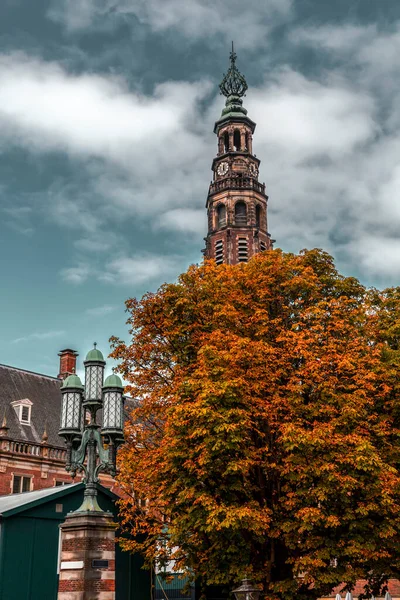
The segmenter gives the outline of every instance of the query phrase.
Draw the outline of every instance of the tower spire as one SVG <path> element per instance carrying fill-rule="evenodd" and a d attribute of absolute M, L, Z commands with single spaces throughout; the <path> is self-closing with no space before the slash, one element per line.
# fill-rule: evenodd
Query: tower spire
<path fill-rule="evenodd" d="M 232 97 L 240 98 L 245 95 L 248 87 L 245 77 L 240 72 L 236 66 L 236 62 L 237 56 L 234 50 L 234 44 L 232 40 L 232 49 L 230 53 L 230 66 L 226 74 L 225 73 L 219 86 L 221 95 L 222 94 L 228 99 L 226 104 L 228 105 L 228 100 Z"/>
<path fill-rule="evenodd" d="M 259 182 L 258 177 L 260 160 L 253 154 L 253 135 L 256 125 L 247 115 L 247 111 L 242 104 L 242 99 L 248 88 L 245 77 L 241 74 L 236 65 L 237 57 L 233 42 L 230 54 L 230 65 L 219 86 L 220 93 L 227 98 L 220 119 L 215 124 L 214 130 L 218 139 L 218 152 L 212 163 L 213 179 L 210 185 L 207 201 L 208 219 L 208 233 L 206 239 L 205 257 L 215 259 L 217 263 L 235 264 L 249 260 L 255 254 L 273 247 L 267 228 L 267 196 L 265 192 L 265 184 Z"/>

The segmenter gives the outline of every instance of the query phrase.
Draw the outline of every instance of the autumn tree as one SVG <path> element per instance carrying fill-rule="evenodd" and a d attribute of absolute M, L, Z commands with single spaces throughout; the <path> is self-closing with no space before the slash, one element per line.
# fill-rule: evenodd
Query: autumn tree
<path fill-rule="evenodd" d="M 121 450 L 119 482 L 126 494 L 120 506 L 125 528 L 136 537 L 125 541 L 125 547 L 144 554 L 147 564 L 162 563 L 173 556 L 179 569 L 195 574 L 208 584 L 235 584 L 246 574 L 262 584 L 267 598 L 319 597 L 341 582 L 350 590 L 358 578 L 367 578 L 366 594 L 378 594 L 389 577 L 398 577 L 400 568 L 399 443 L 400 290 L 368 291 L 355 279 L 339 275 L 330 256 L 318 249 L 295 255 L 276 250 L 259 254 L 248 263 L 235 266 L 217 266 L 212 261 L 188 269 L 176 283 L 163 285 L 156 293 L 127 301 L 131 339 L 129 343 L 113 338 L 113 355 L 137 405 L 126 428 L 126 443 Z"/>

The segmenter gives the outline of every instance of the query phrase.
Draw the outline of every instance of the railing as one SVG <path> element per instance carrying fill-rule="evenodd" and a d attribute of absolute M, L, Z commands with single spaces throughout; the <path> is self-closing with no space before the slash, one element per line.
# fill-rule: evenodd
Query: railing
<path fill-rule="evenodd" d="M 220 191 L 227 189 L 252 189 L 257 191 L 265 195 L 265 184 L 260 183 L 251 177 L 230 177 L 228 178 L 219 180 L 211 183 L 209 189 L 209 195 L 213 194 Z"/>
<path fill-rule="evenodd" d="M 44 457 L 56 460 L 65 461 L 66 459 L 66 450 L 61 448 L 52 447 L 44 444 L 37 444 L 22 442 L 17 442 L 5 440 L 2 440 L 0 450 L 7 451 L 19 454 L 40 457 Z"/>

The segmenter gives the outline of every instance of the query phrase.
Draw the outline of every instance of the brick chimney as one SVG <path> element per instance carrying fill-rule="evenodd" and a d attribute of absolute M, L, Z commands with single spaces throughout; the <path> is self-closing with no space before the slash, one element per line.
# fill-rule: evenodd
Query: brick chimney
<path fill-rule="evenodd" d="M 60 351 L 58 355 L 60 358 L 60 364 L 58 378 L 60 379 L 64 379 L 70 375 L 76 373 L 76 361 L 78 354 L 75 350 L 69 349 L 65 349 Z"/>

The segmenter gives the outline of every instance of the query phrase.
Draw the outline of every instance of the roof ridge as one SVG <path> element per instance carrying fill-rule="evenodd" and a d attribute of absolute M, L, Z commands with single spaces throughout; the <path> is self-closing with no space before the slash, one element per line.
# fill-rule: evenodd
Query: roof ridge
<path fill-rule="evenodd" d="M 41 373 L 36 372 L 29 370 L 13 366 L 0 363 L 0 367 L 4 367 L 8 369 L 11 369 L 31 374 L 42 377 L 49 378 L 47 379 L 57 380 L 61 382 L 61 380 L 57 377 L 52 376 Z"/>

